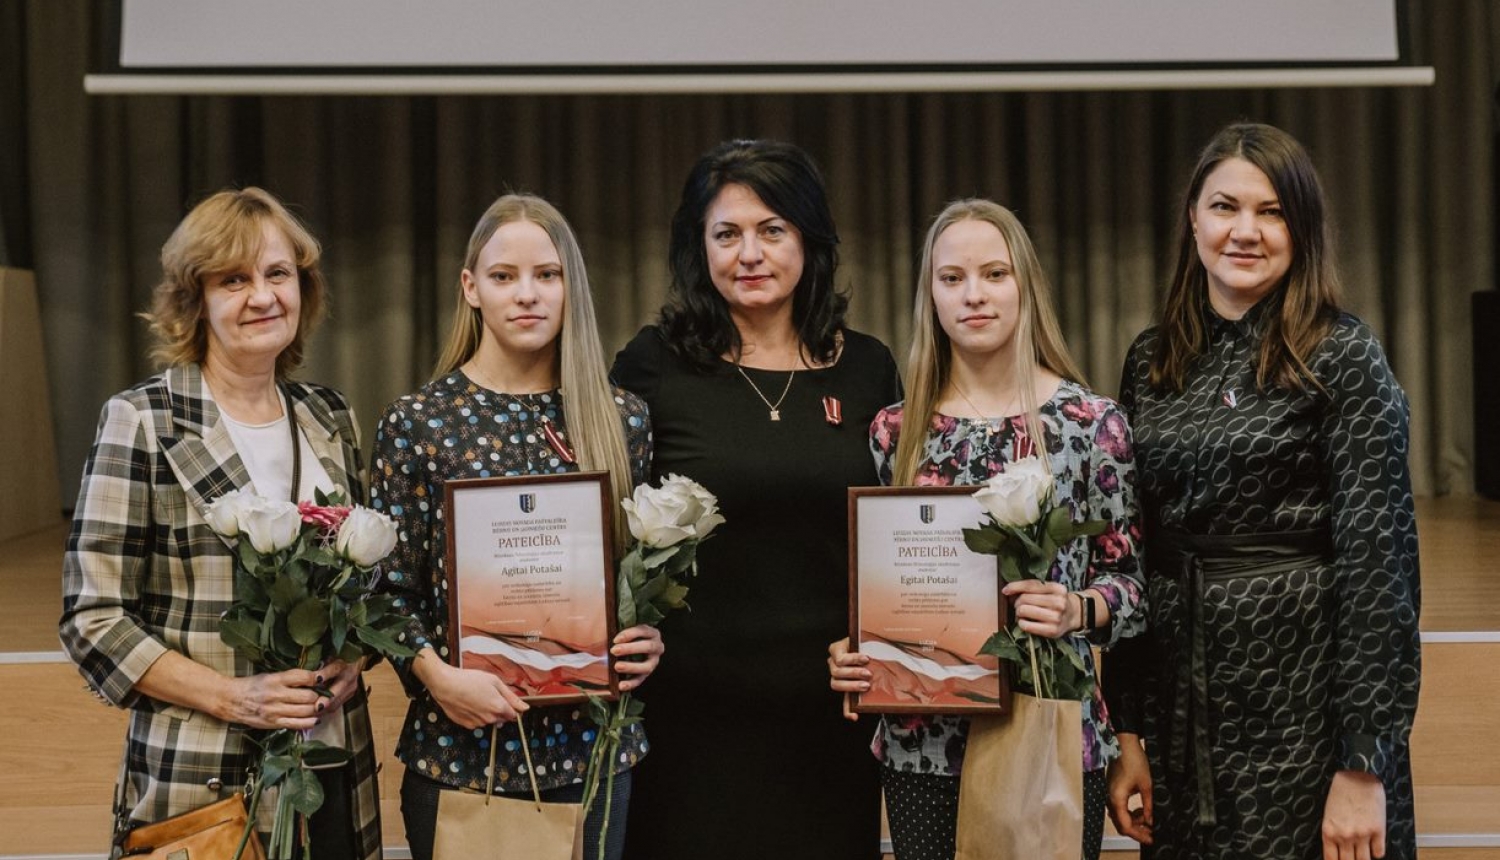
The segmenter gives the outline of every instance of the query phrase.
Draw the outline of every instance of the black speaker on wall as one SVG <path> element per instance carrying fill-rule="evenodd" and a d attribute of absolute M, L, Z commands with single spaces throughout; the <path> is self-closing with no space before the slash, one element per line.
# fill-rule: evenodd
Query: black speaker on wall
<path fill-rule="evenodd" d="M 1479 494 L 1491 499 L 1500 499 L 1500 290 L 1490 289 L 1472 293 L 1473 399 L 1476 488 Z"/>

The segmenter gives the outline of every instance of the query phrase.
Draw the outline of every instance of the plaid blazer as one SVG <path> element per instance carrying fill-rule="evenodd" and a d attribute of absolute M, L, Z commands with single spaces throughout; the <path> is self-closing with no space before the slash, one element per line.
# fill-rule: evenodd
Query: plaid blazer
<path fill-rule="evenodd" d="M 151 822 L 204 805 L 243 785 L 257 752 L 246 727 L 222 722 L 208 714 L 150 698 L 134 690 L 136 682 L 168 648 L 231 677 L 253 674 L 252 665 L 220 640 L 217 623 L 233 597 L 233 561 L 228 543 L 208 526 L 202 513 L 208 503 L 232 489 L 250 487 L 250 479 L 215 405 L 207 396 L 198 365 L 177 366 L 111 398 L 104 406 L 93 449 L 87 459 L 64 558 L 60 640 L 95 694 L 111 705 L 131 709 L 123 761 L 125 804 L 135 822 Z M 355 501 L 363 500 L 363 476 L 356 421 L 341 394 L 321 386 L 294 382 L 285 384 L 299 426 L 333 482 Z M 379 860 L 381 847 L 374 751 L 366 699 L 361 690 L 346 704 L 346 745 L 355 755 L 351 803 L 363 859 Z"/>

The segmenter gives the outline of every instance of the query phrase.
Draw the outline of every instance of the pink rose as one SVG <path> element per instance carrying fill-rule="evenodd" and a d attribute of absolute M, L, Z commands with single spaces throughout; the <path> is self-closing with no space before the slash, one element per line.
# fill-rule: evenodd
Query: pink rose
<path fill-rule="evenodd" d="M 308 501 L 303 501 L 298 504 L 298 511 L 304 524 L 315 525 L 324 531 L 335 531 L 349 515 L 352 507 L 344 506 L 320 506 Z"/>

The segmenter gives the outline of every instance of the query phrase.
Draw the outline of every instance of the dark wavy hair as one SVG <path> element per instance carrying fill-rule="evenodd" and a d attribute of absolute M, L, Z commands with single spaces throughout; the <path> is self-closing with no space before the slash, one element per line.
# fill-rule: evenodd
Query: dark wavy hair
<path fill-rule="evenodd" d="M 839 241 L 820 171 L 807 153 L 792 144 L 766 140 L 733 140 L 720 144 L 700 158 L 688 176 L 671 227 L 669 261 L 672 277 L 667 301 L 660 313 L 659 324 L 671 349 L 696 367 L 709 370 L 723 354 L 739 355 L 742 344 L 727 303 L 712 283 L 707 262 L 705 220 L 708 208 L 726 185 L 737 184 L 751 189 L 767 207 L 799 229 L 804 253 L 803 273 L 793 295 L 793 320 L 803 347 L 814 362 L 834 361 L 849 299 L 834 284 Z"/>
<path fill-rule="evenodd" d="M 1323 190 L 1312 161 L 1304 147 L 1286 131 L 1265 124 L 1241 123 L 1228 126 L 1217 133 L 1201 153 L 1178 213 L 1180 218 L 1176 268 L 1161 317 L 1161 344 L 1150 364 L 1150 384 L 1157 390 L 1181 391 L 1192 364 L 1209 348 L 1205 313 L 1208 302 L 1208 275 L 1199 257 L 1190 217 L 1208 175 L 1224 160 L 1239 157 L 1264 172 L 1277 196 L 1291 240 L 1292 259 L 1286 276 L 1263 300 L 1269 305 L 1257 369 L 1257 387 L 1264 391 L 1268 386 L 1304 390 L 1322 387 L 1306 363 L 1314 350 L 1327 337 L 1339 315 L 1340 283 L 1335 264 Z"/>

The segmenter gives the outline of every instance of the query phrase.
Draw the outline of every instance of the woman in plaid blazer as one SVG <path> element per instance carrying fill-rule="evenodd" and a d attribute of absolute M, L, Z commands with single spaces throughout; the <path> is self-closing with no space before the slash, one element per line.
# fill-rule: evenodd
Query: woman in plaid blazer
<path fill-rule="evenodd" d="M 162 250 L 163 275 L 149 316 L 157 343 L 154 354 L 168 369 L 107 401 L 85 470 L 64 560 L 62 642 L 98 697 L 131 712 L 122 767 L 124 807 L 132 824 L 156 821 L 215 801 L 243 787 L 257 755 L 254 729 L 331 727 L 355 757 L 338 777 L 324 777 L 325 785 L 339 785 L 313 820 L 313 848 L 319 860 L 345 857 L 378 860 L 381 851 L 374 753 L 360 667 L 333 662 L 320 670 L 259 674 L 219 638 L 219 618 L 233 600 L 234 571 L 230 547 L 204 520 L 206 504 L 236 488 L 266 496 L 310 499 L 315 489 L 338 490 L 356 502 L 365 495 L 356 422 L 342 395 L 330 388 L 286 379 L 302 358 L 304 339 L 321 314 L 324 296 L 317 241 L 272 196 L 257 188 L 214 194 L 189 213 Z"/>

